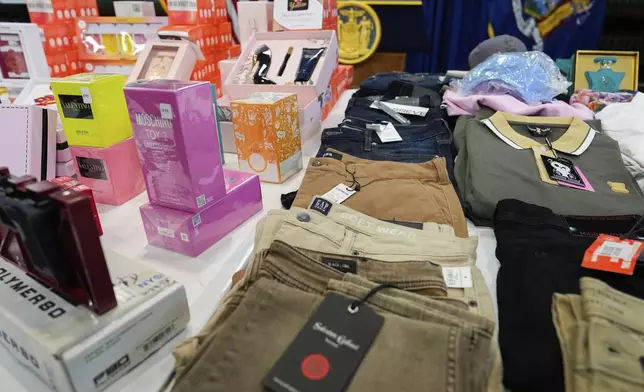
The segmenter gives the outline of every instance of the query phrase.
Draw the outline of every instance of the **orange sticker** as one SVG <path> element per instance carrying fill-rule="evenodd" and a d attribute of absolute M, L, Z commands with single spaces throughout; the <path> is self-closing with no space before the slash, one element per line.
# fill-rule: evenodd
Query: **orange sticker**
<path fill-rule="evenodd" d="M 586 251 L 582 263 L 582 267 L 599 270 L 629 275 L 633 274 L 635 267 L 636 260 L 643 249 L 644 244 L 643 242 L 601 234 Z"/>

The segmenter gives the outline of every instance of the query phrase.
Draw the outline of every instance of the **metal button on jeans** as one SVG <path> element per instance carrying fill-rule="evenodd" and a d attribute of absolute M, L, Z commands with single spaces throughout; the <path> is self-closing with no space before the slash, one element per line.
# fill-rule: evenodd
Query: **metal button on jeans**
<path fill-rule="evenodd" d="M 322 164 L 322 162 L 318 160 L 314 160 L 316 161 L 313 161 L 312 166 L 321 166 Z"/>
<path fill-rule="evenodd" d="M 472 307 L 476 307 L 478 304 L 477 305 L 477 301 L 474 300 L 470 300 L 468 303 L 468 305 Z"/>
<path fill-rule="evenodd" d="M 304 212 L 301 212 L 296 215 L 296 216 L 299 221 L 304 222 L 309 222 L 310 220 L 310 216 L 309 214 Z"/>

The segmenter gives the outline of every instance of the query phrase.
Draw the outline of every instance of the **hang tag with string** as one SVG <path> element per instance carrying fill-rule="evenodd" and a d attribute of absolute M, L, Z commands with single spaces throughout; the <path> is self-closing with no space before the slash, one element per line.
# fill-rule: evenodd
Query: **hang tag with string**
<path fill-rule="evenodd" d="M 367 125 L 367 129 L 372 129 L 375 131 L 382 143 L 385 143 L 401 141 L 403 140 L 402 138 L 392 123 L 388 122 L 384 124 L 371 124 Z"/>
<path fill-rule="evenodd" d="M 636 261 L 644 248 L 644 243 L 639 241 L 602 234 L 597 237 L 597 238 L 586 251 L 582 263 L 582 267 L 628 275 L 633 275 L 635 267 Z"/>
<path fill-rule="evenodd" d="M 335 293 L 327 294 L 324 299 L 289 346 L 264 378 L 264 390 L 275 392 L 307 391 L 312 392 L 341 392 L 347 389 L 355 373 L 381 330 L 385 318 L 363 303 L 377 290 L 391 286 L 383 285 L 375 288 L 362 300 L 356 301 Z"/>
<path fill-rule="evenodd" d="M 343 183 L 340 183 L 333 188 L 322 196 L 324 198 L 334 203 L 341 204 L 350 197 L 357 192 L 357 190 Z"/>

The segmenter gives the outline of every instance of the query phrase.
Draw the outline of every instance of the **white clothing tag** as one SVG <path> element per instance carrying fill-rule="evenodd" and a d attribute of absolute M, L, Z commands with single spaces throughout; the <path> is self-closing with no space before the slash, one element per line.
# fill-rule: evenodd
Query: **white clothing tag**
<path fill-rule="evenodd" d="M 442 268 L 446 286 L 449 288 L 469 288 L 473 287 L 473 284 L 471 271 L 471 267 L 444 267 Z"/>
<path fill-rule="evenodd" d="M 386 102 L 381 101 L 380 104 L 387 106 L 393 110 L 398 113 L 417 116 L 421 117 L 425 117 L 430 109 L 428 108 L 420 107 L 416 106 L 404 105 Z M 369 108 L 379 109 L 378 105 L 374 101 Z"/>
<path fill-rule="evenodd" d="M 80 87 L 83 103 L 88 104 L 92 104 L 92 97 L 89 88 L 85 87 Z"/>
<path fill-rule="evenodd" d="M 382 143 L 386 143 L 390 142 L 401 141 L 403 140 L 392 123 L 387 123 L 386 125 L 382 124 L 380 125 L 380 129 L 375 131 L 380 139 Z"/>
<path fill-rule="evenodd" d="M 161 118 L 166 119 L 172 120 L 173 118 L 172 109 L 170 105 L 171 104 L 164 103 L 159 104 L 160 110 Z"/>
<path fill-rule="evenodd" d="M 338 204 L 340 204 L 357 192 L 345 184 L 341 183 L 336 186 L 325 194 L 321 196 L 323 198 Z"/>

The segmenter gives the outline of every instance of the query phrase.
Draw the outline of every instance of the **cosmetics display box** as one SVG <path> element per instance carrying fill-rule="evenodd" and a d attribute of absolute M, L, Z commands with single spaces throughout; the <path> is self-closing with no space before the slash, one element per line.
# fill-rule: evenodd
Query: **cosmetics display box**
<path fill-rule="evenodd" d="M 23 81 L 0 80 L 0 104 L 11 104 L 16 103 L 17 99 L 24 90 L 28 84 Z"/>
<path fill-rule="evenodd" d="M 259 178 L 255 175 L 224 169 L 226 195 L 221 200 L 196 214 L 148 204 L 141 206 L 140 210 L 145 230 L 149 244 L 189 256 L 195 257 L 202 253 L 240 225 L 262 210 L 262 199 Z"/>
<path fill-rule="evenodd" d="M 24 23 L 0 23 L 0 82 L 7 80 L 26 81 L 30 79 L 44 79 L 49 77 L 48 67 L 38 26 L 34 24 Z"/>
<path fill-rule="evenodd" d="M 237 151 L 239 167 L 241 171 L 257 174 L 262 182 L 282 183 L 302 168 L 302 157 L 298 107 L 295 94 L 285 93 L 254 93 L 247 99 L 231 101 L 230 105 L 233 117 L 233 129 Z"/>
<path fill-rule="evenodd" d="M 273 11 L 274 1 L 242 1 L 238 3 L 238 12 L 240 36 L 240 42 L 243 50 L 245 48 L 247 43 L 255 33 L 272 31 L 273 27 Z"/>
<path fill-rule="evenodd" d="M 106 258 L 118 306 L 100 316 L 84 307 L 72 305 L 14 265 L 0 258 L 0 295 L 3 299 L 0 303 L 1 346 L 19 362 L 42 379 L 50 389 L 60 392 L 98 392 L 120 379 L 186 328 L 190 318 L 185 288 L 167 276 L 144 267 L 115 253 L 106 252 Z"/>
<path fill-rule="evenodd" d="M 99 147 L 108 147 L 120 142 L 132 136 L 132 131 L 123 92 L 126 79 L 125 75 L 93 74 L 79 74 L 52 81 L 51 86 L 57 102 L 58 109 L 69 145 L 74 146 Z"/>
<path fill-rule="evenodd" d="M 106 148 L 92 147 L 72 146 L 71 151 L 80 183 L 87 186 L 93 190 L 96 202 L 105 204 L 116 205 L 122 204 L 145 190 L 145 186 L 134 139 L 129 138 L 124 141 Z"/>
<path fill-rule="evenodd" d="M 41 180 L 47 180 L 55 177 L 56 163 L 56 113 L 49 109 L 33 106 L 15 105 L 0 105 L 0 117 L 2 121 L 2 139 L 0 143 L 0 165 L 8 167 L 14 176 L 31 175 Z"/>
<path fill-rule="evenodd" d="M 215 203 L 226 195 L 219 140 L 213 103 L 212 88 L 208 82 L 186 82 L 171 80 L 152 80 L 128 84 L 124 90 L 134 134 L 148 194 L 151 203 L 158 205 L 194 213 Z"/>
<path fill-rule="evenodd" d="M 266 92 L 293 93 L 297 94 L 299 107 L 304 108 L 324 93 L 329 85 L 332 74 L 337 65 L 338 51 L 336 35 L 334 31 L 289 31 L 287 32 L 275 32 L 257 33 L 252 37 L 231 71 L 224 85 L 224 92 L 232 100 L 247 98 L 251 94 L 255 92 Z M 270 81 L 276 84 L 256 84 L 254 81 Z M 325 49 L 321 54 L 318 49 Z"/>
<path fill-rule="evenodd" d="M 323 28 L 323 24 L 330 8 L 330 2 L 325 0 L 274 0 L 273 31 L 292 30 L 318 30 Z"/>
<path fill-rule="evenodd" d="M 173 80 L 188 80 L 190 77 L 197 60 L 204 60 L 203 55 L 195 43 L 187 40 L 183 41 L 169 40 L 161 40 L 153 42 L 148 42 L 143 52 L 139 57 L 133 70 L 128 79 L 128 82 L 134 82 L 138 80 L 172 79 Z"/>

